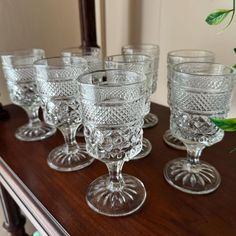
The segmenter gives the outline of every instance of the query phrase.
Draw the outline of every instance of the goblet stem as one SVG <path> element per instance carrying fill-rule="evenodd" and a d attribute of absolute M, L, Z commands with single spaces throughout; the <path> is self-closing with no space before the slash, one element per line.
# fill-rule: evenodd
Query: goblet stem
<path fill-rule="evenodd" d="M 200 157 L 202 152 L 205 147 L 205 145 L 201 144 L 186 144 L 185 142 L 185 144 L 187 151 L 187 161 L 192 165 L 196 165 L 200 163 Z"/>
<path fill-rule="evenodd" d="M 29 125 L 32 126 L 37 126 L 41 122 L 38 115 L 39 107 L 34 107 L 30 108 L 24 108 L 27 113 L 29 120 Z"/>
<path fill-rule="evenodd" d="M 109 177 L 108 175 L 102 176 L 93 181 L 90 185 L 88 191 L 87 198 L 87 202 L 92 209 L 101 214 L 112 216 L 121 216 L 128 215 L 136 211 L 141 207 L 145 200 L 146 196 L 146 191 L 142 182 L 136 178 L 132 176 L 125 174 L 121 173 L 124 162 L 122 159 L 118 161 L 113 161 L 109 163 L 106 163 L 109 173 Z"/>
<path fill-rule="evenodd" d="M 119 191 L 123 188 L 125 183 L 123 178 L 122 173 L 121 173 L 124 162 L 122 159 L 121 161 L 117 161 L 106 163 L 107 169 L 108 167 L 109 175 L 109 179 L 107 185 L 108 189 L 113 192 L 115 191 Z"/>
<path fill-rule="evenodd" d="M 22 126 L 17 129 L 15 134 L 17 139 L 24 141 L 35 141 L 42 140 L 49 137 L 55 133 L 56 131 L 56 129 L 47 124 L 46 124 L 39 119 L 38 114 L 39 106 L 34 106 L 32 107 L 23 107 L 27 114 L 29 119 L 28 123 Z"/>
<path fill-rule="evenodd" d="M 78 127 L 78 125 L 74 126 L 59 128 L 59 129 L 63 135 L 65 142 L 67 150 L 68 153 L 76 151 L 79 149 L 79 146 L 75 138 L 76 136 L 76 131 Z"/>

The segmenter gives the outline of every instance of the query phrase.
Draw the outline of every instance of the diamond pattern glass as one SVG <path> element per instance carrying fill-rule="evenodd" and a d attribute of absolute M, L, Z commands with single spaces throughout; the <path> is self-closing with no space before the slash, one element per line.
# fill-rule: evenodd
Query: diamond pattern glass
<path fill-rule="evenodd" d="M 145 75 L 147 80 L 147 86 L 146 91 L 147 89 L 146 98 L 146 114 L 148 114 L 150 110 L 150 96 L 152 91 L 153 71 L 153 63 L 151 57 L 147 56 L 148 55 L 136 54 L 125 54 L 121 55 L 116 55 L 110 56 L 105 59 L 104 65 L 106 69 L 119 69 L 128 71 L 132 71 L 137 73 L 141 73 Z M 144 138 L 143 140 L 142 149 L 140 153 L 132 159 L 135 160 L 140 159 L 146 157 L 151 151 L 152 147 L 150 142 L 148 139 Z"/>
<path fill-rule="evenodd" d="M 24 141 L 33 141 L 42 140 L 49 137 L 55 133 L 56 129 L 45 123 L 41 121 L 38 116 L 38 112 L 40 105 L 40 101 L 37 90 L 35 78 L 36 77 L 35 70 L 33 64 L 36 60 L 43 58 L 45 54 L 43 49 L 30 49 L 28 50 L 24 50 L 12 52 L 1 56 L 2 62 L 2 66 L 5 78 L 7 82 L 8 89 L 10 97 L 13 103 L 23 108 L 26 112 L 28 114 L 29 120 L 28 124 L 22 126 L 17 129 L 15 135 L 17 139 Z"/>
<path fill-rule="evenodd" d="M 235 76 L 235 71 L 231 68 L 220 64 L 193 62 L 183 63 L 174 66 L 171 75 L 171 81 L 170 106 L 171 110 L 170 125 L 171 133 L 181 141 L 183 142 L 187 150 L 187 159 L 181 158 L 173 160 L 167 163 L 164 171 L 164 175 L 167 181 L 174 187 L 182 191 L 193 194 L 207 194 L 217 189 L 221 180 L 219 173 L 213 166 L 199 159 L 203 150 L 206 146 L 210 146 L 222 140 L 224 135 L 224 131 L 214 125 L 209 118 L 225 118 L 229 110 L 233 86 L 233 80 Z"/>
<path fill-rule="evenodd" d="M 70 47 L 72 48 L 67 48 L 61 51 L 62 56 L 77 56 L 82 57 L 87 61 L 88 67 L 88 71 L 90 72 L 103 69 L 103 62 L 102 58 L 101 51 L 99 48 L 95 47 Z M 77 130 L 76 136 L 82 137 L 84 136 L 83 131 L 84 133 L 83 126 L 82 124 Z"/>
<path fill-rule="evenodd" d="M 158 72 L 159 62 L 159 58 L 160 50 L 158 45 L 150 44 L 143 44 L 139 45 L 127 45 L 122 47 L 122 53 L 125 54 L 143 54 L 151 57 L 153 62 L 153 71 L 152 84 L 151 93 L 154 93 L 156 90 L 157 86 Z M 155 114 L 149 113 L 145 116 L 144 121 L 144 128 L 149 128 L 155 126 L 158 122 L 158 118 Z"/>
<path fill-rule="evenodd" d="M 70 57 L 62 57 L 48 58 L 37 61 L 35 64 L 37 75 L 37 84 L 39 93 L 41 100 L 41 104 L 44 111 L 44 117 L 47 122 L 60 130 L 64 137 L 65 144 L 53 149 L 48 156 L 48 163 L 51 168 L 60 171 L 74 171 L 86 167 L 92 163 L 94 159 L 88 155 L 83 144 L 78 144 L 75 138 L 77 128 L 81 125 L 81 120 L 79 94 L 79 90 L 77 78 L 87 71 L 87 63 L 85 59 L 78 57 L 72 56 Z"/>
<path fill-rule="evenodd" d="M 169 106 L 170 106 L 170 102 L 171 86 L 170 87 L 171 81 L 171 75 L 172 67 L 177 64 L 187 62 L 214 62 L 215 57 L 213 52 L 205 50 L 189 49 L 184 49 L 180 50 L 177 50 L 169 52 L 167 56 L 167 85 L 168 91 L 167 98 Z M 179 140 L 175 137 L 173 135 L 170 130 L 167 130 L 163 136 L 163 140 L 170 146 L 177 149 L 182 150 L 186 150 L 185 145 Z M 209 82 L 205 80 L 205 86 L 209 86 Z M 214 84 L 214 81 L 210 82 Z"/>
<path fill-rule="evenodd" d="M 79 77 L 81 101 L 82 115 L 87 150 L 90 155 L 106 164 L 109 174 L 99 177 L 90 184 L 86 199 L 89 206 L 98 213 L 109 216 L 123 216 L 128 215 L 138 210 L 144 203 L 146 196 L 146 192 L 143 183 L 135 177 L 121 173 L 124 162 L 130 160 L 141 151 L 143 131 L 142 132 L 143 118 L 146 112 L 146 81 L 145 77 L 134 72 L 119 70 L 108 70 L 104 71 L 98 71 L 83 75 Z"/>

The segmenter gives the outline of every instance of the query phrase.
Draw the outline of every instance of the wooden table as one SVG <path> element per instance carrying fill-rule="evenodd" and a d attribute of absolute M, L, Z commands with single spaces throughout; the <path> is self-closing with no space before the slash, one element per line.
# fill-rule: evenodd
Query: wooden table
<path fill-rule="evenodd" d="M 6 225 L 10 226 L 13 217 L 13 223 L 20 225 L 20 212 L 10 211 L 13 207 L 8 194 L 13 198 L 37 229 L 44 235 L 70 235 L 74 236 L 81 235 L 170 235 L 215 235 L 236 235 L 236 152 L 231 154 L 229 152 L 236 144 L 236 133 L 226 133 L 224 140 L 204 151 L 202 158 L 217 168 L 221 175 L 222 182 L 218 190 L 212 194 L 201 196 L 195 196 L 178 191 L 169 185 L 163 178 L 163 169 L 166 162 L 172 159 L 185 156 L 185 152 L 172 149 L 163 142 L 162 135 L 168 127 L 169 112 L 168 108 L 152 103 L 152 112 L 159 115 L 159 123 L 156 127 L 145 130 L 144 136 L 150 140 L 153 146 L 151 154 L 145 159 L 130 162 L 125 164 L 123 171 L 139 178 L 145 185 L 147 192 L 147 199 L 141 210 L 129 216 L 116 218 L 111 218 L 94 213 L 86 204 L 85 197 L 88 186 L 94 179 L 107 172 L 105 165 L 97 160 L 90 166 L 84 170 L 68 173 L 58 172 L 49 168 L 46 161 L 48 153 L 55 147 L 63 143 L 63 138 L 59 132 L 54 136 L 46 140 L 37 142 L 24 142 L 17 140 L 14 136 L 15 129 L 25 123 L 27 119 L 21 108 L 11 105 L 4 107 L 10 112 L 10 119 L 0 122 L 0 168 L 2 191 L 4 203 L 8 208 L 8 221 Z"/>

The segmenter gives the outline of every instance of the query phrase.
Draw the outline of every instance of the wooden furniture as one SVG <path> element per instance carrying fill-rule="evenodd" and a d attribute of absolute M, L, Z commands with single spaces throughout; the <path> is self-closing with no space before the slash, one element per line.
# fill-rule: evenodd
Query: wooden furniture
<path fill-rule="evenodd" d="M 79 8 L 80 21 L 81 39 L 81 47 L 98 47 L 97 43 L 96 24 L 95 5 L 95 0 L 78 0 Z"/>
<path fill-rule="evenodd" d="M 0 120 L 5 120 L 9 118 L 9 114 L 5 109 L 4 110 L 2 105 L 0 102 Z"/>
<path fill-rule="evenodd" d="M 88 186 L 95 178 L 107 173 L 105 165 L 97 160 L 90 166 L 83 170 L 69 173 L 58 172 L 49 168 L 46 161 L 48 153 L 55 147 L 64 142 L 59 132 L 54 136 L 44 141 L 32 142 L 24 142 L 17 140 L 14 136 L 15 129 L 26 122 L 27 117 L 22 109 L 14 105 L 4 107 L 10 114 L 10 120 L 0 121 L 0 180 L 2 185 L 38 230 L 46 235 L 70 235 L 74 236 L 81 235 L 179 235 L 236 235 L 236 153 L 228 153 L 236 144 L 236 133 L 226 133 L 224 140 L 213 146 L 206 149 L 201 157 L 216 167 L 221 174 L 222 182 L 218 190 L 212 194 L 200 196 L 195 196 L 178 191 L 169 185 L 163 178 L 163 169 L 166 162 L 172 159 L 185 156 L 186 152 L 176 150 L 169 147 L 162 141 L 162 135 L 168 127 L 169 109 L 156 104 L 152 104 L 152 112 L 159 115 L 159 124 L 153 128 L 144 130 L 144 136 L 150 140 L 153 146 L 151 154 L 144 159 L 126 163 L 123 172 L 136 176 L 144 182 L 147 192 L 147 199 L 141 210 L 129 216 L 124 217 L 112 218 L 100 215 L 91 210 L 87 205 L 85 197 Z M 14 214 L 12 225 L 19 224 L 21 217 L 16 211 L 9 211 L 10 215 Z M 25 235 L 23 233 L 14 235 Z"/>

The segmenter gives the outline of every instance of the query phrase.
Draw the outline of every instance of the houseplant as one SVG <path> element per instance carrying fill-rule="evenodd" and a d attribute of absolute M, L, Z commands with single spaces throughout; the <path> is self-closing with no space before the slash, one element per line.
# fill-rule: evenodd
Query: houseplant
<path fill-rule="evenodd" d="M 236 9 L 235 8 L 235 2 L 236 0 L 232 0 L 232 8 L 228 9 L 220 9 L 216 10 L 208 15 L 206 19 L 206 22 L 210 25 L 218 25 L 225 21 L 225 20 L 229 19 L 229 21 L 228 21 L 223 29 L 223 30 L 227 28 L 232 22 L 234 18 Z M 212 122 L 214 122 L 217 126 L 225 131 L 230 131 L 228 132 L 236 131 L 236 118 L 226 119 L 221 119 L 211 118 Z M 234 52 L 236 53 L 236 48 L 233 48 Z M 236 151 L 236 148 L 235 148 L 230 152 Z M 234 64 L 233 67 L 236 68 L 236 64 Z"/>

